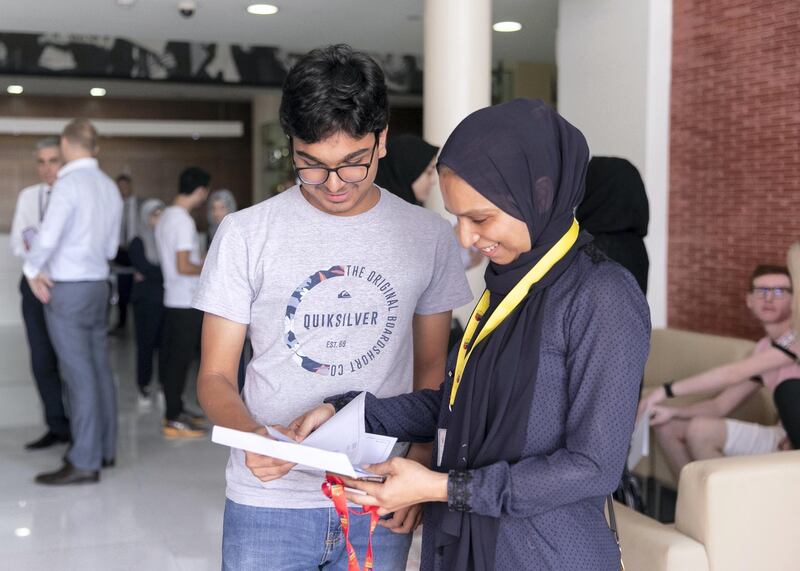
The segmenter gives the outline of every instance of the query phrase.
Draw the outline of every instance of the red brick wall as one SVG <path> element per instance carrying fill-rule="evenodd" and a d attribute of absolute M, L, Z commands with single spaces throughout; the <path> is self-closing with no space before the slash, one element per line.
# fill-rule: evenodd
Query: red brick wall
<path fill-rule="evenodd" d="M 674 0 L 673 59 L 671 105 L 670 186 L 668 285 L 668 322 L 670 327 L 754 338 L 761 333 L 742 302 L 750 271 L 759 263 L 784 263 L 788 245 L 800 239 L 800 1 L 796 0 Z"/>

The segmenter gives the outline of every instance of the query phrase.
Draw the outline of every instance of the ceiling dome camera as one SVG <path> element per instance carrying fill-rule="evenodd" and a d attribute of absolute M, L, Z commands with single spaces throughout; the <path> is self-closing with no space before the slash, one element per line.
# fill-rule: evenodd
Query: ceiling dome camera
<path fill-rule="evenodd" d="M 197 8 L 197 2 L 194 0 L 180 0 L 177 6 L 179 14 L 183 17 L 188 19 L 194 16 L 196 12 Z"/>

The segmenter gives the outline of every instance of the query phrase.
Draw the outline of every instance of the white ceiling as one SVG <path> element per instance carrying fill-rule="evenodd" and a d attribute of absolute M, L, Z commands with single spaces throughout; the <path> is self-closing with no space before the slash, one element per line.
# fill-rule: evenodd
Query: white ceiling
<path fill-rule="evenodd" d="M 123 8 L 114 0 L 0 0 L 0 32 L 53 32 L 117 36 L 151 40 L 175 40 L 263 45 L 302 51 L 321 45 L 344 42 L 362 50 L 384 53 L 423 54 L 422 0 L 265 0 L 280 7 L 278 15 L 262 17 L 248 15 L 245 10 L 250 0 L 197 0 L 198 10 L 193 18 L 187 19 L 180 16 L 177 9 L 178 0 L 136 0 L 131 8 Z M 523 30 L 515 33 L 493 33 L 493 59 L 541 61 L 553 63 L 558 0 L 493 0 L 493 21 L 514 20 L 522 22 Z M 466 10 L 471 0 L 462 0 Z"/>

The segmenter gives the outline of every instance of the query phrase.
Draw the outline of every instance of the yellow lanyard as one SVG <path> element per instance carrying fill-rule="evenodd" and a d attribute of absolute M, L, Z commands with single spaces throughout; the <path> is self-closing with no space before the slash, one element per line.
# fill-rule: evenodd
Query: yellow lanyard
<path fill-rule="evenodd" d="M 467 362 L 475 347 L 495 329 L 524 299 L 532 286 L 540 280 L 559 260 L 563 258 L 575 243 L 579 233 L 579 226 L 577 220 L 573 220 L 572 226 L 559 240 L 514 287 L 504 298 L 492 314 L 473 344 L 472 340 L 479 323 L 489 306 L 490 294 L 488 290 L 485 291 L 470 318 L 459 349 L 455 370 L 455 375 L 450 393 L 449 406 L 452 410 Z"/>

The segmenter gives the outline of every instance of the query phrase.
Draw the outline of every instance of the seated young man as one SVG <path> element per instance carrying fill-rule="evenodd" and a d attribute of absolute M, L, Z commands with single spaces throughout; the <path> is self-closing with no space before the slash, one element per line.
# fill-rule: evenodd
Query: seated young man
<path fill-rule="evenodd" d="M 800 367 L 787 352 L 787 348 L 796 353 L 795 334 L 792 328 L 792 282 L 786 267 L 759 265 L 751 275 L 751 287 L 746 296 L 746 305 L 763 327 L 766 335 L 759 341 L 750 357 L 708 371 L 655 389 L 642 400 L 639 407 L 639 415 L 649 409 L 656 437 L 667 458 L 668 463 L 676 478 L 684 465 L 692 461 L 727 456 L 767 453 L 788 447 L 786 434 L 781 425 L 767 426 L 725 418 L 729 414 L 749 396 L 764 385 L 772 392 L 783 380 L 800 377 Z M 721 389 L 716 396 L 693 404 L 681 406 L 665 406 L 660 403 L 669 397 L 703 393 Z"/>

